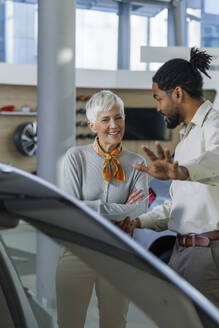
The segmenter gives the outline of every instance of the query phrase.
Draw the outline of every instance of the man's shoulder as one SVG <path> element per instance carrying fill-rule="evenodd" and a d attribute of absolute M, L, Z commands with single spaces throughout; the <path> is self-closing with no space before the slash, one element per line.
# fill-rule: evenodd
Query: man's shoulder
<path fill-rule="evenodd" d="M 215 117 L 219 118 L 219 109 L 215 109 L 213 106 L 212 109 L 209 114 L 209 117 L 211 115 Z"/>
<path fill-rule="evenodd" d="M 219 129 L 219 110 L 216 110 L 213 106 L 212 108 L 209 112 L 207 116 L 205 121 L 206 125 L 210 125 L 217 126 Z"/>

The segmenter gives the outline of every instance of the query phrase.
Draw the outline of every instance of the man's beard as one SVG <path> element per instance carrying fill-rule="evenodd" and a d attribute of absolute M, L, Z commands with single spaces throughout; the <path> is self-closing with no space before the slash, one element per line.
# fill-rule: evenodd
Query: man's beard
<path fill-rule="evenodd" d="M 168 129 L 173 129 L 178 126 L 181 122 L 181 121 L 179 113 L 175 113 L 174 115 L 167 117 L 166 118 L 165 123 L 166 121 L 166 125 Z"/>

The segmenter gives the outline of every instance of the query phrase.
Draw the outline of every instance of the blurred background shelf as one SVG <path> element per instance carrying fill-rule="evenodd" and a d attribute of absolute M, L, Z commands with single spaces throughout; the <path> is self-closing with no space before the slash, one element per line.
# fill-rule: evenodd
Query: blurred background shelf
<path fill-rule="evenodd" d="M 14 116 L 18 115 L 19 116 L 35 116 L 38 114 L 35 112 L 17 112 L 19 111 L 15 112 L 17 111 L 13 112 L 9 112 L 4 111 L 0 112 L 0 115 L 5 115 Z"/>

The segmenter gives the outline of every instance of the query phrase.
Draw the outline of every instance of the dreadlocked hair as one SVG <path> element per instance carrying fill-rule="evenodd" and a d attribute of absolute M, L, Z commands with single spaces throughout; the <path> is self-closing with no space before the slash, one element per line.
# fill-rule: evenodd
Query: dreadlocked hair
<path fill-rule="evenodd" d="M 192 47 L 194 48 L 191 48 L 190 57 L 190 62 L 194 70 L 199 70 L 209 78 L 212 78 L 207 74 L 206 70 L 208 70 L 210 69 L 210 65 L 212 58 L 213 57 L 205 52 L 207 51 L 200 51 L 196 48 Z"/>
<path fill-rule="evenodd" d="M 178 86 L 180 86 L 193 98 L 199 98 L 203 96 L 203 79 L 201 73 L 205 74 L 206 76 L 210 78 L 206 71 L 209 70 L 212 56 L 208 54 L 204 51 L 201 51 L 196 48 L 191 48 L 190 55 L 190 61 L 185 60 L 180 58 L 176 58 L 168 61 L 163 65 L 160 68 L 153 77 L 153 82 L 158 84 L 159 89 L 166 91 L 170 91 L 174 89 Z"/>

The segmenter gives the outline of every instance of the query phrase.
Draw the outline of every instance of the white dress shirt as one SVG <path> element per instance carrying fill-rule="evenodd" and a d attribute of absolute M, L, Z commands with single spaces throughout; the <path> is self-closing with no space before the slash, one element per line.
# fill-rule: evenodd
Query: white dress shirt
<path fill-rule="evenodd" d="M 177 146 L 175 152 L 175 158 L 179 163 L 179 165 L 185 166 L 188 170 L 190 176 L 188 180 L 173 180 L 170 189 L 171 201 L 167 201 L 162 205 L 155 207 L 152 211 L 139 216 L 142 228 L 149 228 L 157 231 L 161 231 L 167 229 L 183 234 L 192 233 L 200 233 L 215 230 L 219 230 L 219 111 L 214 110 L 210 101 L 205 101 L 199 108 L 188 125 L 184 125 L 180 132 L 181 140 Z"/>

